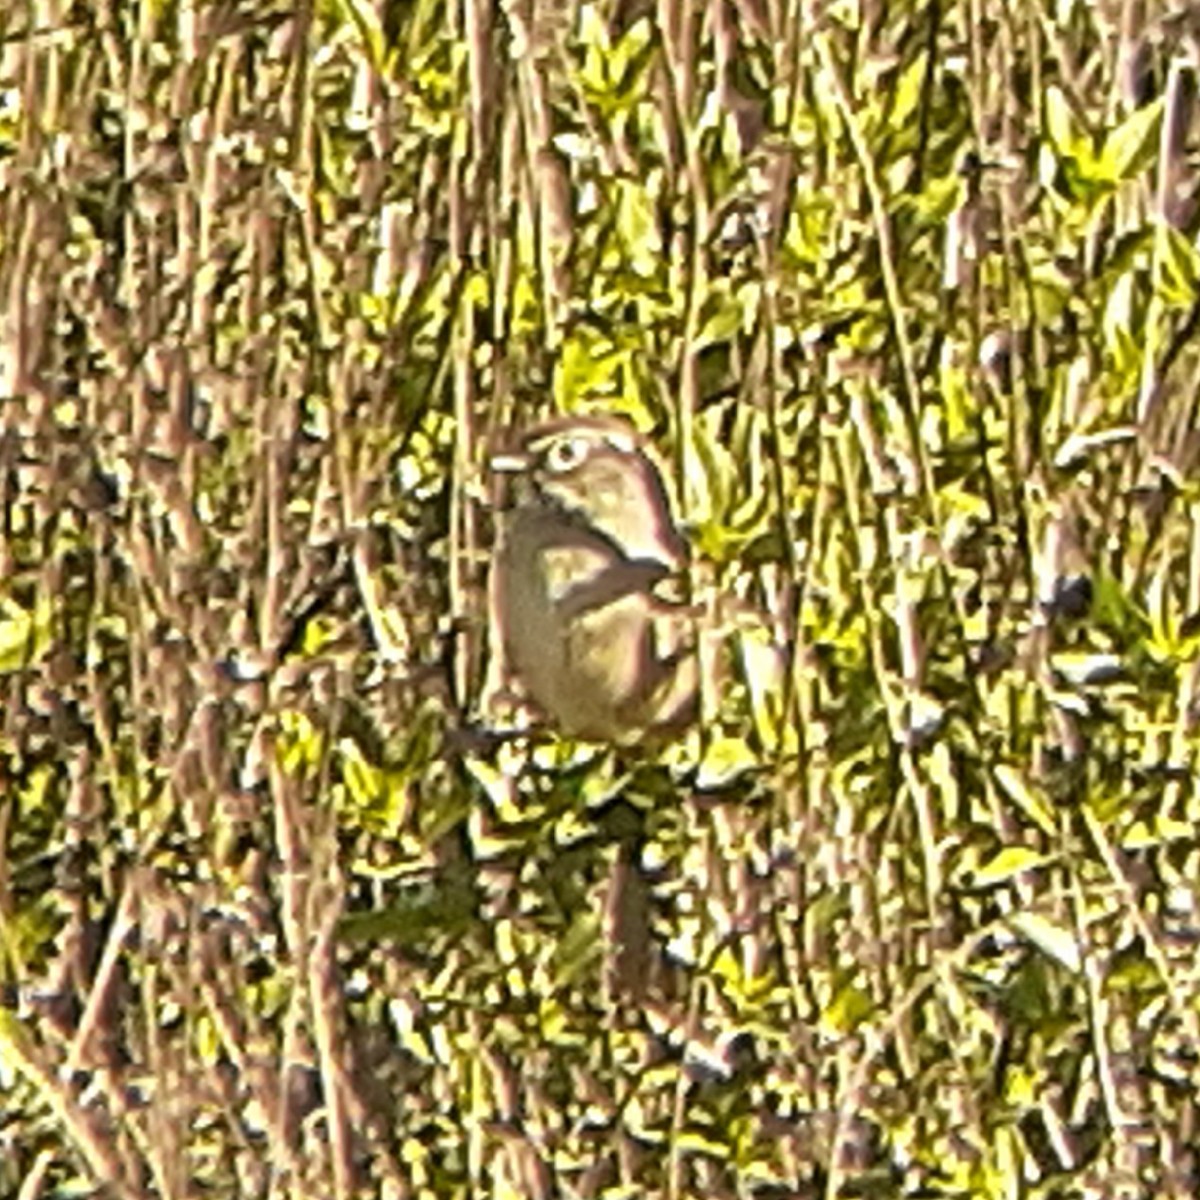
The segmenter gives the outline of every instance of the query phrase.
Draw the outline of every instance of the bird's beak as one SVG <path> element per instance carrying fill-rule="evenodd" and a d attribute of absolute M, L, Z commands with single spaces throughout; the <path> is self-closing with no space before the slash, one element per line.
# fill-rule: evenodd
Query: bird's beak
<path fill-rule="evenodd" d="M 519 451 L 507 451 L 494 455 L 490 460 L 490 466 L 492 471 L 500 473 L 515 474 L 527 471 L 531 465 L 532 461 L 531 456 L 527 453 Z"/>

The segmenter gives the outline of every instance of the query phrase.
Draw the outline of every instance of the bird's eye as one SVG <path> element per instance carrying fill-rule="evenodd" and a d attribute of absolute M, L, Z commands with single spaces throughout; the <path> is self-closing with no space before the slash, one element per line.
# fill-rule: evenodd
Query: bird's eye
<path fill-rule="evenodd" d="M 578 466 L 588 454 L 588 439 L 576 436 L 568 436 L 557 439 L 548 446 L 545 455 L 545 465 L 552 471 L 563 472 Z"/>

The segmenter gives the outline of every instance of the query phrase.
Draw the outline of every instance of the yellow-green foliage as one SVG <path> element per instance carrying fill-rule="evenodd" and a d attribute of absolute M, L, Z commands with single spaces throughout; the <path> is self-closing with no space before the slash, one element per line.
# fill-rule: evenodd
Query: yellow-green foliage
<path fill-rule="evenodd" d="M 1200 322 L 1195 39 L 1185 5 L 1045 0 L 968 3 L 392 0 L 54 3 L 0 5 L 0 1196 L 873 1196 L 1194 1196 L 1200 1014 L 1196 754 L 1200 528 L 1195 330 Z M 493 528 L 487 458 L 511 430 L 554 411 L 625 413 L 660 449 L 693 547 L 692 599 L 740 599 L 715 655 L 703 729 L 640 757 L 492 729 L 485 579 Z M 608 894 L 623 871 L 651 922 L 637 989 L 618 981 L 620 918 Z"/>

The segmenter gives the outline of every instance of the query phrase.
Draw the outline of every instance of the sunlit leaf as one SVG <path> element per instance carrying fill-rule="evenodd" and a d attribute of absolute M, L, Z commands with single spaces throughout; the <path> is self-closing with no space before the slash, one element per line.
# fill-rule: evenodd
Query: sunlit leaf
<path fill-rule="evenodd" d="M 662 248 L 654 203 L 643 182 L 620 179 L 617 183 L 617 221 L 630 265 L 641 276 L 655 276 L 662 267 Z"/>
<path fill-rule="evenodd" d="M 1082 961 L 1077 941 L 1072 931 L 1040 915 L 1029 911 L 1022 911 L 1013 914 L 1006 919 L 1010 927 L 1048 956 L 1073 973 L 1078 973 L 1082 968 Z"/>
<path fill-rule="evenodd" d="M 52 603 L 47 599 L 39 599 L 35 607 L 28 610 L 6 597 L 0 597 L 0 674 L 7 674 L 37 663 L 49 649 L 53 614 Z"/>
<path fill-rule="evenodd" d="M 927 68 L 923 57 L 917 56 L 911 61 L 900 74 L 894 85 L 892 92 L 892 106 L 888 115 L 890 127 L 895 130 L 902 129 L 916 111 L 927 74 Z"/>
<path fill-rule="evenodd" d="M 1017 770 L 1006 764 L 998 764 L 993 771 L 994 778 L 1008 798 L 1015 803 L 1018 809 L 1037 824 L 1046 834 L 1052 836 L 1056 834 L 1057 826 L 1051 811 L 1043 800 L 1025 780 Z"/>
<path fill-rule="evenodd" d="M 1148 104 L 1135 109 L 1126 119 L 1109 132 L 1102 146 L 1098 162 L 1098 172 L 1101 177 L 1115 183 L 1132 177 L 1148 165 L 1154 153 L 1162 110 L 1162 101 L 1161 97 Z"/>
<path fill-rule="evenodd" d="M 696 782 L 701 789 L 714 789 L 728 786 L 758 765 L 758 759 L 750 745 L 742 738 L 717 736 L 709 745 L 700 764 Z"/>
<path fill-rule="evenodd" d="M 1200 256 L 1192 242 L 1179 231 L 1169 226 L 1162 229 L 1160 270 L 1157 282 L 1159 291 L 1166 302 L 1174 307 L 1189 308 L 1195 302 L 1200 278 Z"/>
<path fill-rule="evenodd" d="M 831 1031 L 840 1034 L 846 1034 L 852 1032 L 872 1015 L 874 1006 L 868 994 L 856 985 L 848 982 L 839 988 L 830 1003 L 821 1014 L 821 1024 Z"/>
<path fill-rule="evenodd" d="M 1083 154 L 1090 154 L 1090 148 L 1086 143 L 1085 136 L 1079 128 L 1064 92 L 1055 84 L 1047 88 L 1045 99 L 1045 110 L 1047 130 L 1052 143 L 1060 158 L 1067 157 L 1076 158 Z"/>
<path fill-rule="evenodd" d="M 972 874 L 970 882 L 976 887 L 987 888 L 1006 882 L 1023 873 L 1046 865 L 1054 860 L 1052 856 L 1043 854 L 1022 846 L 1008 846 L 976 868 Z"/>

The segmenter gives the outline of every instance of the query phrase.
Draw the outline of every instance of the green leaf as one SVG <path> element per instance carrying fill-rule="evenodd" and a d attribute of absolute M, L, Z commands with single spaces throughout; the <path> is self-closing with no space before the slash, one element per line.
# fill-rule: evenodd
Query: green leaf
<path fill-rule="evenodd" d="M 30 1038 L 24 1023 L 7 1008 L 0 1006 L 0 1062 L 13 1070 L 22 1072 L 36 1078 L 37 1074 L 30 1056 Z"/>
<path fill-rule="evenodd" d="M 610 50 L 607 26 L 595 6 L 583 5 L 580 12 L 578 27 L 580 39 L 584 47 L 583 60 L 578 69 L 578 79 L 585 91 L 591 93 L 593 99 L 609 91 L 610 83 L 608 68 Z"/>
<path fill-rule="evenodd" d="M 639 73 L 649 60 L 652 49 L 652 31 L 649 19 L 644 17 L 634 22 L 613 47 L 608 65 L 608 72 L 616 90 L 625 94 L 637 82 Z"/>
<path fill-rule="evenodd" d="M 1102 179 L 1092 140 L 1086 131 L 1079 125 L 1063 92 L 1055 85 L 1047 90 L 1045 110 L 1047 132 L 1058 173 L 1054 182 L 1061 193 L 1082 202 L 1084 210 L 1089 210 L 1094 201 L 1111 190 L 1111 185 Z"/>
<path fill-rule="evenodd" d="M 1010 846 L 1004 848 L 976 870 L 972 875 L 971 882 L 974 886 L 982 888 L 992 887 L 1004 883 L 1025 872 L 1045 865 L 1053 861 L 1052 856 L 1045 855 L 1023 846 Z"/>
<path fill-rule="evenodd" d="M 603 949 L 601 924 L 597 912 L 586 911 L 579 914 L 556 945 L 553 957 L 553 970 L 556 989 L 572 985 L 577 982 L 600 957 Z"/>
<path fill-rule="evenodd" d="M 1080 952 L 1074 934 L 1069 930 L 1035 913 L 1025 911 L 1016 913 L 1008 918 L 1010 928 L 1048 956 L 1073 973 L 1080 973 L 1082 966 Z"/>
<path fill-rule="evenodd" d="M 1069 158 L 1077 160 L 1084 153 L 1090 158 L 1090 148 L 1077 124 L 1073 113 L 1063 91 L 1056 85 L 1051 85 L 1047 90 L 1045 101 L 1045 111 L 1047 132 L 1059 159 Z"/>
<path fill-rule="evenodd" d="M 924 56 L 917 56 L 901 74 L 894 86 L 892 107 L 888 117 L 888 125 L 893 130 L 901 130 L 909 121 L 916 109 L 921 96 L 923 83 L 926 73 L 926 65 Z"/>
<path fill-rule="evenodd" d="M 40 661 L 49 648 L 53 610 L 49 599 L 39 599 L 34 608 L 27 610 L 9 598 L 0 598 L 0 674 L 6 674 L 21 670 Z"/>
<path fill-rule="evenodd" d="M 359 0 L 328 0 L 328 8 L 336 20 L 343 25 L 352 24 L 356 29 L 373 67 L 377 72 L 383 72 L 385 42 L 383 28 L 374 6 Z"/>
<path fill-rule="evenodd" d="M 304 776 L 320 767 L 325 747 L 325 736 L 307 715 L 296 709 L 288 709 L 279 714 L 279 730 L 275 745 L 277 760 L 286 774 L 293 776 Z"/>
<path fill-rule="evenodd" d="M 742 738 L 718 736 L 710 744 L 700 764 L 696 781 L 697 787 L 704 790 L 728 786 L 759 765 L 757 757 L 748 743 Z"/>
<path fill-rule="evenodd" d="M 821 1016 L 821 1025 L 838 1034 L 850 1034 L 870 1017 L 874 1009 L 874 1005 L 868 993 L 852 983 L 847 983 L 838 989 L 831 1002 L 825 1009 Z"/>
<path fill-rule="evenodd" d="M 1016 804 L 1018 809 L 1037 824 L 1048 836 L 1055 836 L 1057 829 L 1052 813 L 1042 800 L 1026 783 L 1015 769 L 1005 764 L 1001 764 L 994 768 L 993 777 L 1005 795 Z"/>
<path fill-rule="evenodd" d="M 752 627 L 741 630 L 738 644 L 749 695 L 754 728 L 760 744 L 770 753 L 778 752 L 782 745 L 788 753 L 795 753 L 795 731 L 785 719 L 784 705 L 786 656 L 770 631 L 760 623 Z"/>
<path fill-rule="evenodd" d="M 638 275 L 647 278 L 657 275 L 663 266 L 663 250 L 654 203 L 646 186 L 630 180 L 618 180 L 617 185 L 617 226 L 622 238 L 629 264 Z"/>
<path fill-rule="evenodd" d="M 732 340 L 742 327 L 742 310 L 735 297 L 731 296 L 725 288 L 714 294 L 715 301 L 694 342 L 694 349 L 699 350 L 711 345 Z"/>
<path fill-rule="evenodd" d="M 1098 173 L 1101 178 L 1113 183 L 1121 182 L 1138 174 L 1147 166 L 1155 151 L 1158 129 L 1162 111 L 1162 103 L 1160 99 L 1136 110 L 1124 121 L 1109 133 L 1104 142 L 1097 165 Z"/>
<path fill-rule="evenodd" d="M 1200 273 L 1200 257 L 1189 239 L 1176 229 L 1166 226 L 1162 231 L 1164 236 L 1160 244 L 1159 273 L 1156 283 L 1159 294 L 1168 305 L 1179 308 L 1190 308 L 1195 301 Z"/>
<path fill-rule="evenodd" d="M 628 361 L 628 354 L 621 351 L 609 340 L 598 337 L 595 331 L 582 327 L 564 342 L 557 364 L 554 377 L 554 389 L 559 409 L 563 411 L 574 411 L 582 401 L 590 397 L 611 395 L 619 384 L 618 374 Z"/>
<path fill-rule="evenodd" d="M 1136 821 L 1121 839 L 1121 848 L 1129 852 L 1141 851 L 1157 848 L 1167 843 L 1175 842 L 1181 844 L 1193 841 L 1195 836 L 1195 827 L 1191 822 L 1171 818 L 1167 816 L 1155 815 L 1152 825 L 1143 820 Z"/>

